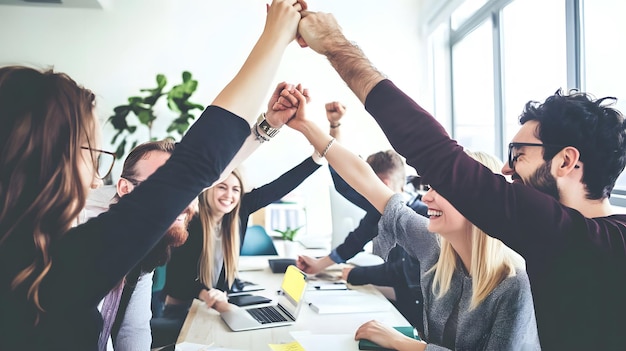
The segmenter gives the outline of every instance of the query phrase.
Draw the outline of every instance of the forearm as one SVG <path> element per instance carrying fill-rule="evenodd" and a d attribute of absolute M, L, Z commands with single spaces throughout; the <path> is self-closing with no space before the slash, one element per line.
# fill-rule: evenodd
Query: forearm
<path fill-rule="evenodd" d="M 381 286 L 387 286 L 392 287 L 398 283 L 399 279 L 403 279 L 403 277 L 398 277 L 391 265 L 394 263 L 388 262 L 379 265 L 362 267 L 356 267 L 351 270 L 348 281 L 349 283 L 357 285 L 371 284 Z"/>
<path fill-rule="evenodd" d="M 342 134 L 340 124 L 341 123 L 337 123 L 337 124 L 333 126 L 332 124 L 330 125 L 329 132 L 330 136 L 333 137 L 338 141 L 342 141 Z"/>
<path fill-rule="evenodd" d="M 393 195 L 393 192 L 383 184 L 366 162 L 346 149 L 339 142 L 334 142 L 328 149 L 325 156 L 329 163 L 346 182 L 366 198 L 380 212 L 382 212 L 388 199 Z M 300 130 L 319 153 L 323 153 L 333 138 L 325 133 L 314 123 L 309 121 L 303 124 Z"/>
<path fill-rule="evenodd" d="M 328 46 L 324 53 L 327 58 L 333 67 L 359 99 L 364 104 L 367 96 L 374 86 L 385 78 L 372 64 L 357 45 L 348 41 L 343 35 L 330 37 Z"/>
<path fill-rule="evenodd" d="M 259 39 L 241 69 L 233 79 L 219 94 L 212 103 L 228 110 L 252 123 L 257 116 L 259 108 L 267 94 L 267 89 L 273 79 L 281 60 L 283 52 L 286 46 L 284 43 L 275 42 L 264 33 Z"/>
<path fill-rule="evenodd" d="M 221 174 L 219 179 L 214 182 L 211 186 L 213 186 L 223 181 L 230 175 L 233 170 L 237 167 L 261 145 L 261 143 L 252 132 L 251 132 L 244 142 L 242 146 Z M 256 129 L 256 124 L 251 127 Z"/>

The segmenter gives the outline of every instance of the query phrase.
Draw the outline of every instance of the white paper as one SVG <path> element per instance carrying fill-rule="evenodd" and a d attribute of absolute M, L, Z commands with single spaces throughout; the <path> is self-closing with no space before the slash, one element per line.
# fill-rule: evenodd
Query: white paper
<path fill-rule="evenodd" d="M 384 297 L 368 294 L 353 290 L 325 290 L 323 291 L 320 290 L 316 291 L 307 291 L 306 299 L 312 309 L 320 314 L 347 313 L 378 312 L 388 311 L 391 305 Z"/>
<path fill-rule="evenodd" d="M 187 342 L 183 342 L 179 344 L 176 344 L 175 349 L 175 351 L 206 351 L 210 350 L 211 345 L 206 345 Z"/>
<path fill-rule="evenodd" d="M 175 346 L 175 351 L 244 351 L 246 350 L 227 348 L 222 347 L 207 345 L 199 344 L 187 342 L 183 342 Z"/>
<path fill-rule="evenodd" d="M 300 343 L 301 346 L 307 351 L 341 351 L 358 350 L 358 341 L 354 340 L 354 334 L 313 334 L 309 331 L 292 331 L 290 333 L 293 338 Z"/>

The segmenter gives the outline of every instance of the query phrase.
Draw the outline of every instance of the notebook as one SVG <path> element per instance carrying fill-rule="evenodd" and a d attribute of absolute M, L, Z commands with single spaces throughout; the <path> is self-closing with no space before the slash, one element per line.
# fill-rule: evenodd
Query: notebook
<path fill-rule="evenodd" d="M 247 308 L 236 308 L 230 311 L 222 312 L 220 316 L 232 331 L 239 331 L 266 328 L 289 325 L 295 322 L 298 315 L 303 304 L 303 299 L 307 284 L 306 279 L 306 274 L 301 271 L 295 266 L 288 266 L 285 272 L 281 286 L 282 293 L 279 297 L 277 303 L 267 306 Z"/>

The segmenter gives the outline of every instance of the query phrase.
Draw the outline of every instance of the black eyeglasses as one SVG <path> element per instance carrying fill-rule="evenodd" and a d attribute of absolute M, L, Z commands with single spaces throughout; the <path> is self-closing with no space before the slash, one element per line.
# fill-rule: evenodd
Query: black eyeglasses
<path fill-rule="evenodd" d="M 88 150 L 92 152 L 92 153 L 96 153 L 95 158 L 97 162 L 97 176 L 101 179 L 106 178 L 110 173 L 113 167 L 115 160 L 116 154 L 113 152 L 82 146 L 81 149 Z"/>
<path fill-rule="evenodd" d="M 551 144 L 531 143 L 513 142 L 508 144 L 508 165 L 510 169 L 513 169 L 516 162 L 520 155 L 518 154 L 513 155 L 513 149 L 518 149 L 522 147 L 533 147 L 531 146 L 557 149 L 561 149 L 566 146 Z"/>

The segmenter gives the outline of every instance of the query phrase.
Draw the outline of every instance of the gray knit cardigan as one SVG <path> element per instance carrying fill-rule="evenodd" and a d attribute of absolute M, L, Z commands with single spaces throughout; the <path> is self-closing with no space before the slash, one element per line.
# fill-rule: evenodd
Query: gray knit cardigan
<path fill-rule="evenodd" d="M 396 243 L 420 261 L 420 267 L 421 283 L 424 300 L 424 337 L 428 343 L 427 350 L 448 350 L 453 345 L 442 345 L 444 328 L 456 304 L 459 304 L 457 327 L 454 350 L 491 350 L 495 351 L 514 350 L 540 350 L 533 304 L 529 281 L 525 271 L 518 269 L 515 276 L 506 278 L 473 310 L 469 310 L 472 292 L 472 280 L 459 263 L 452 279 L 450 289 L 443 297 L 437 298 L 432 291 L 434 273 L 425 273 L 437 262 L 440 251 L 438 236 L 427 231 L 428 219 L 417 214 L 405 204 L 400 194 L 393 196 L 387 204 L 379 225 L 379 232 L 375 244 L 384 257 Z"/>

